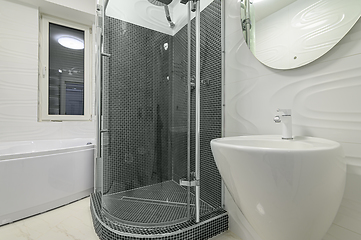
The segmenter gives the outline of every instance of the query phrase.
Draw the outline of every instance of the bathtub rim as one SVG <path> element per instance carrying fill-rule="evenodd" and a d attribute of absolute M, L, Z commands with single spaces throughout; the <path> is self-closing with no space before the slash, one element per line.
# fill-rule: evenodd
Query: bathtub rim
<path fill-rule="evenodd" d="M 88 141 L 93 143 L 92 144 L 84 145 L 78 145 L 70 147 L 65 147 L 54 149 L 45 150 L 29 152 L 20 153 L 6 154 L 0 154 L 0 161 L 4 161 L 11 160 L 27 158 L 57 154 L 67 152 L 72 152 L 82 150 L 88 150 L 95 149 L 95 145 L 94 141 L 95 139 L 88 138 L 84 138 L 84 142 Z M 72 139 L 61 139 L 57 140 L 53 140 L 55 141 L 59 141 L 74 140 Z M 33 141 L 18 141 L 21 142 L 35 142 Z M 17 142 L 16 141 L 12 142 L 11 143 L 12 143 L 16 144 Z M 77 140 L 82 140 L 78 138 Z M 43 140 L 38 140 L 41 141 L 45 141 Z M 7 142 L 5 143 L 10 143 L 10 142 Z"/>

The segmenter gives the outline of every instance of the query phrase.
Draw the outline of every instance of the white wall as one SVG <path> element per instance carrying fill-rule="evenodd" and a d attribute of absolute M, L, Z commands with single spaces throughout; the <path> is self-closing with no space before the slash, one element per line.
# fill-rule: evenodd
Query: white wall
<path fill-rule="evenodd" d="M 51 139 L 82 138 L 95 138 L 95 125 L 93 121 L 81 122 L 61 122 L 57 123 L 49 122 L 38 122 L 37 111 L 38 113 L 38 46 L 39 10 L 35 7 L 26 6 L 12 2 L 0 0 L 0 97 L 0 141 L 42 140 Z"/>
<path fill-rule="evenodd" d="M 291 108 L 293 112 L 293 124 L 294 135 L 305 135 L 330 139 L 342 143 L 348 164 L 348 169 L 346 189 L 343 201 L 333 225 L 323 240 L 361 240 L 361 111 L 361 21 L 346 35 L 344 39 L 325 55 L 313 63 L 300 68 L 286 71 L 270 69 L 259 62 L 252 54 L 244 43 L 240 26 L 238 0 L 228 0 L 226 4 L 226 21 L 225 26 L 226 44 L 225 115 L 225 136 L 263 134 L 281 134 L 281 126 L 274 123 L 273 118 L 276 114 L 276 108 Z M 237 215 L 231 210 L 231 230 L 241 235 L 250 233 L 242 233 L 241 228 L 236 221 Z M 230 209 L 235 210 L 232 200 L 228 196 L 226 206 Z"/>
<path fill-rule="evenodd" d="M 69 8 L 79 10 L 83 12 L 88 13 L 94 15 L 96 10 L 96 1 L 92 0 L 75 0 L 77 1 L 71 0 L 44 0 L 51 3 L 53 3 Z"/>

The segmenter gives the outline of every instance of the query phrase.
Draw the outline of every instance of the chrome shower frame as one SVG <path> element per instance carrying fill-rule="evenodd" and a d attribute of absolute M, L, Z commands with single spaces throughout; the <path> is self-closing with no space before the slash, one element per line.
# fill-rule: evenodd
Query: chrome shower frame
<path fill-rule="evenodd" d="M 196 193 L 196 222 L 198 223 L 200 220 L 200 163 L 200 116 L 201 112 L 200 107 L 200 81 L 201 83 L 200 76 L 200 43 L 201 45 L 200 38 L 200 0 L 195 0 L 196 4 L 196 17 L 195 15 L 196 21 L 196 105 L 195 110 L 196 108 L 195 139 L 195 177 L 198 183 L 195 187 Z"/>
<path fill-rule="evenodd" d="M 221 0 L 221 10 L 222 8 L 221 15 L 221 37 L 222 65 L 222 72 L 221 77 L 222 75 L 221 84 L 221 90 L 222 98 L 221 102 L 222 108 L 222 113 L 221 136 L 225 138 L 225 93 L 224 89 L 225 83 L 225 36 L 225 8 L 225 2 Z M 222 190 L 221 197 L 221 204 L 224 209 L 225 207 L 225 191 L 226 187 L 224 182 L 222 178 L 221 192 Z"/>
<path fill-rule="evenodd" d="M 96 149 L 96 157 L 94 171 L 94 191 L 96 192 L 98 191 L 103 192 L 102 185 L 103 185 L 102 181 L 103 177 L 102 168 L 98 176 L 97 171 L 97 166 L 103 166 L 102 151 L 101 153 L 102 147 L 102 141 L 101 141 L 103 132 L 104 133 L 109 131 L 103 128 L 102 121 L 102 107 L 101 103 L 102 95 L 103 84 L 104 72 L 104 62 L 103 58 L 112 56 L 104 52 L 104 47 L 105 37 L 104 33 L 105 25 L 105 11 L 108 4 L 110 0 L 104 0 L 103 5 L 98 2 L 97 7 L 97 22 L 96 31 L 99 35 L 98 44 L 96 51 L 97 53 L 97 61 L 98 65 L 96 71 L 98 73 L 98 77 L 96 80 L 96 118 L 97 122 L 96 141 L 97 142 Z"/>

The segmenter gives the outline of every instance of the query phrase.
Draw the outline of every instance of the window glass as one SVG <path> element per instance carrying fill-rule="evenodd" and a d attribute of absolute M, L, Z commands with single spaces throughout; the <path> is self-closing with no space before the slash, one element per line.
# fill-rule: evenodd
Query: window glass
<path fill-rule="evenodd" d="M 84 31 L 63 26 L 52 23 L 49 23 L 49 50 L 48 59 L 49 63 L 48 102 L 48 115 L 84 115 Z"/>

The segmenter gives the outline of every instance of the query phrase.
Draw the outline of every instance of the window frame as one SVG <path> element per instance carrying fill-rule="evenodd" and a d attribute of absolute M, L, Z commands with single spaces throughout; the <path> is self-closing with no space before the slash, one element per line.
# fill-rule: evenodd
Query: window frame
<path fill-rule="evenodd" d="M 91 33 L 91 27 L 46 15 L 41 15 L 40 21 L 39 42 L 39 99 L 38 120 L 41 121 L 92 121 L 91 106 L 91 89 L 92 85 L 91 76 L 91 46 L 92 42 Z M 49 24 L 52 23 L 63 26 L 79 30 L 84 31 L 84 115 L 49 115 Z"/>

